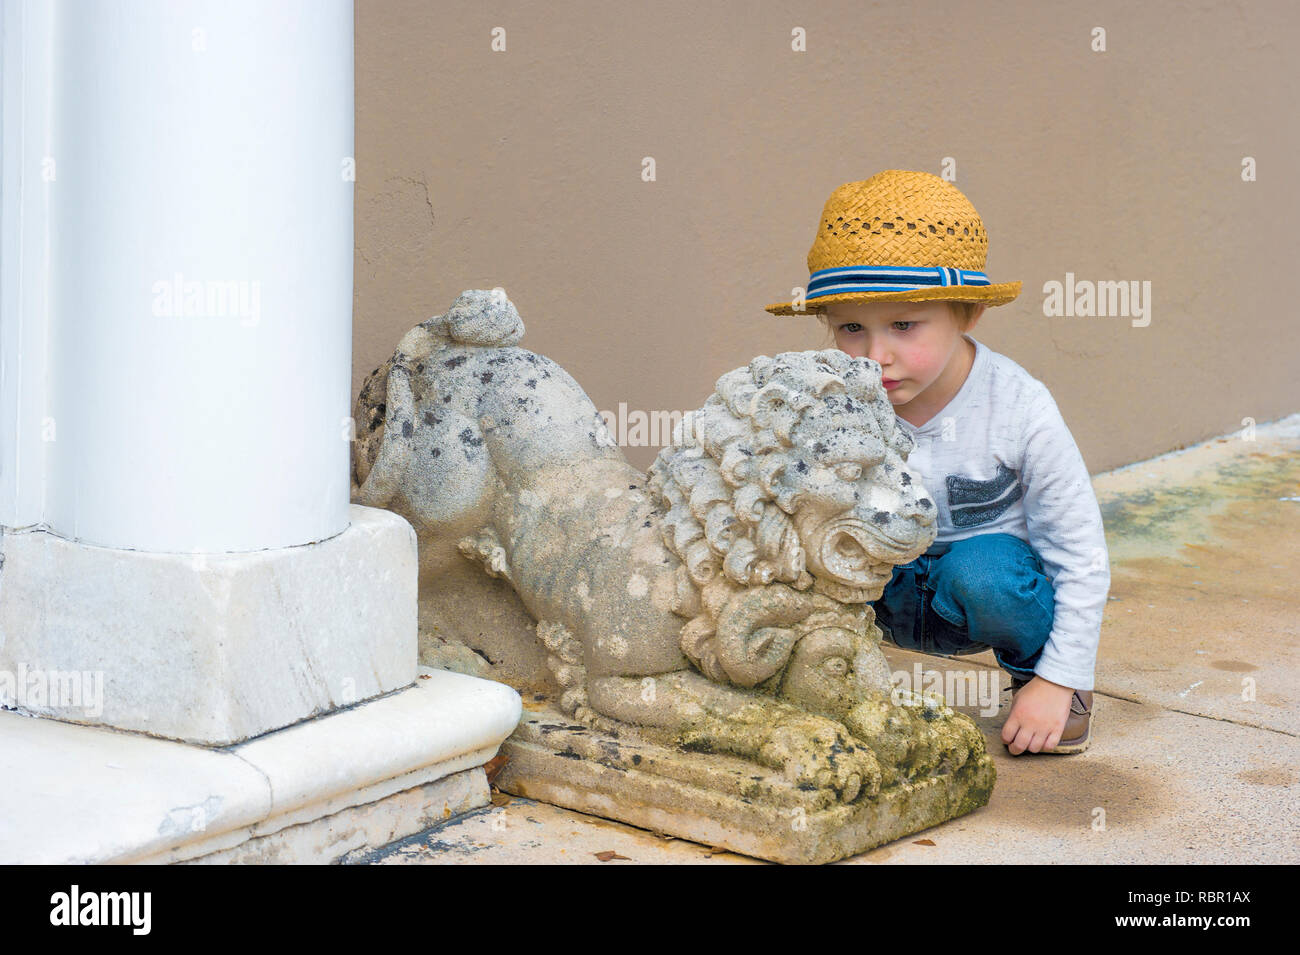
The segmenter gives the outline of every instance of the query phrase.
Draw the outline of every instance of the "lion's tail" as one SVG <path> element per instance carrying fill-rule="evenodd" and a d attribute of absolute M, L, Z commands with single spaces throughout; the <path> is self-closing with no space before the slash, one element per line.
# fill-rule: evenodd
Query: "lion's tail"
<path fill-rule="evenodd" d="M 426 357 L 447 343 L 499 349 L 516 344 L 524 335 L 524 326 L 517 310 L 501 288 L 486 290 L 468 290 L 460 294 L 446 314 L 432 317 L 409 330 L 401 340 L 393 356 L 368 376 L 358 396 L 353 417 L 357 431 L 352 457 L 351 491 L 354 502 L 375 507 L 385 507 L 394 495 L 410 458 L 416 401 L 411 380 Z"/>
<path fill-rule="evenodd" d="M 467 290 L 460 295 L 445 315 L 435 316 L 420 324 L 427 332 L 446 341 L 483 347 L 507 347 L 518 343 L 524 335 L 524 326 L 518 311 L 500 287 L 490 290 Z"/>

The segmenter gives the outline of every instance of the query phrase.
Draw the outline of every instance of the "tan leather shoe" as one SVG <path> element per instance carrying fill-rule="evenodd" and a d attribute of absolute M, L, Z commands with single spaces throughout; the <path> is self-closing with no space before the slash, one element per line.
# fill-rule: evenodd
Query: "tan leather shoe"
<path fill-rule="evenodd" d="M 1068 755 L 1083 752 L 1088 748 L 1095 719 L 1094 698 L 1092 691 L 1075 690 L 1071 696 L 1070 712 L 1058 744 L 1053 748 L 1040 750 L 1040 753 Z M 1013 695 L 1029 682 L 1012 675 L 1012 689 Z"/>
<path fill-rule="evenodd" d="M 1094 696 L 1092 691 L 1075 690 L 1071 699 L 1070 713 L 1058 744 L 1051 749 L 1043 751 L 1058 754 L 1074 754 L 1082 752 L 1088 748 L 1092 731 L 1095 724 Z"/>

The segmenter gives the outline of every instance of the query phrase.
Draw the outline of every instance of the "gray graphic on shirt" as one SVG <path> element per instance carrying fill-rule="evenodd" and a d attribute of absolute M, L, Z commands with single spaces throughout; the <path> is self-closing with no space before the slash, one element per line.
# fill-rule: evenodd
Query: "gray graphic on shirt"
<path fill-rule="evenodd" d="M 1015 471 L 1000 463 L 995 477 L 988 480 L 978 480 L 958 475 L 948 475 L 946 479 L 949 507 L 954 528 L 968 528 L 992 522 L 1005 512 L 1012 504 L 1021 498 L 1023 492 Z"/>

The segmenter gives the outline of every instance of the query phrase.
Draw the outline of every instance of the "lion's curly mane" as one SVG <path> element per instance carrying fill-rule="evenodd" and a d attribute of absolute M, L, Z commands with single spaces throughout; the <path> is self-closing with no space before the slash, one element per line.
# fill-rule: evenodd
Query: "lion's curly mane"
<path fill-rule="evenodd" d="M 780 582 L 802 592 L 814 583 L 805 568 L 805 552 L 790 516 L 800 506 L 799 492 L 780 480 L 795 459 L 803 420 L 830 395 L 842 395 L 869 409 L 881 439 L 905 457 L 915 447 L 912 438 L 896 424 L 894 411 L 883 392 L 879 365 L 867 359 L 854 359 L 837 350 L 785 353 L 775 358 L 761 356 L 718 379 L 715 392 L 699 411 L 687 414 L 674 432 L 673 444 L 661 451 L 648 472 L 649 488 L 666 514 L 662 521 L 663 542 L 680 559 L 674 611 L 690 621 L 682 630 L 682 649 L 711 679 L 726 676 L 718 664 L 714 638 L 719 610 L 738 590 Z"/>

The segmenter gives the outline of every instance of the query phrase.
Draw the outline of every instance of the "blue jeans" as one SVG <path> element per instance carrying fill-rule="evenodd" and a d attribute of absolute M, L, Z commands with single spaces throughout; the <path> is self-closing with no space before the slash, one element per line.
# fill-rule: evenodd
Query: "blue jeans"
<path fill-rule="evenodd" d="M 872 604 L 885 637 L 899 647 L 942 656 L 973 654 L 991 648 L 1000 666 L 1012 674 L 1027 679 L 1033 677 L 1033 669 L 1050 634 L 1054 617 L 1054 592 L 1040 560 L 1028 544 L 1011 534 L 991 533 L 937 545 L 910 563 L 896 566 L 879 600 Z"/>

